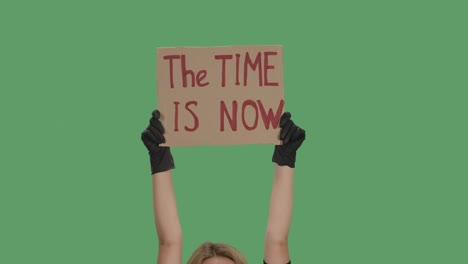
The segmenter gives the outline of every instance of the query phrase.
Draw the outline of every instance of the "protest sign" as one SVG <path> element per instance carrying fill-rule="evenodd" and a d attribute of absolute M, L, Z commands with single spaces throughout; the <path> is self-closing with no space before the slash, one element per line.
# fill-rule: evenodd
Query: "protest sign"
<path fill-rule="evenodd" d="M 284 110 L 283 57 L 282 46 L 231 46 L 229 47 L 190 47 L 158 48 L 156 68 L 158 108 L 161 113 L 161 121 L 165 129 L 166 146 L 224 145 L 247 144 L 280 144 L 279 135 L 279 120 Z"/>

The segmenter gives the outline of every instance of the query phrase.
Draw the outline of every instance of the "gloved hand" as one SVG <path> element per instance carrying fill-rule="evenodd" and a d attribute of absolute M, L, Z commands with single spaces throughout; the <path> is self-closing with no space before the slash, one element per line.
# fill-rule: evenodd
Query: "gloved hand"
<path fill-rule="evenodd" d="M 272 161 L 276 163 L 281 166 L 288 166 L 294 169 L 296 158 L 296 153 L 299 148 L 305 139 L 305 131 L 296 125 L 294 123 L 291 119 L 291 115 L 289 112 L 285 112 L 281 117 L 280 122 L 281 131 L 280 132 L 280 138 L 284 143 L 281 145 L 276 145 L 274 151 Z"/>
<path fill-rule="evenodd" d="M 152 174 L 165 171 L 170 170 L 175 168 L 174 161 L 172 155 L 170 151 L 170 147 L 161 147 L 158 145 L 165 142 L 164 133 L 164 129 L 159 119 L 160 118 L 160 114 L 159 110 L 154 110 L 151 117 L 149 126 L 141 133 L 141 138 L 149 153 Z"/>

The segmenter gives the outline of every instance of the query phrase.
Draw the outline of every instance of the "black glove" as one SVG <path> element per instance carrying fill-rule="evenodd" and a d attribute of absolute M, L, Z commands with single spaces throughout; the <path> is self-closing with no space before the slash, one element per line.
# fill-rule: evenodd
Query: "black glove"
<path fill-rule="evenodd" d="M 158 145 L 165 142 L 164 133 L 164 129 L 159 119 L 160 118 L 160 114 L 159 110 L 154 110 L 151 117 L 149 126 L 141 133 L 141 138 L 149 153 L 150 158 L 151 168 L 152 174 L 165 171 L 170 170 L 175 168 L 174 161 L 172 155 L 170 151 L 170 147 L 161 147 Z"/>
<path fill-rule="evenodd" d="M 289 112 L 285 112 L 281 117 L 280 122 L 281 131 L 280 132 L 280 138 L 284 143 L 281 145 L 276 145 L 274 151 L 272 161 L 276 163 L 281 166 L 285 165 L 294 168 L 296 159 L 296 153 L 299 148 L 305 139 L 305 131 L 299 127 L 295 125 L 291 119 L 291 115 Z"/>

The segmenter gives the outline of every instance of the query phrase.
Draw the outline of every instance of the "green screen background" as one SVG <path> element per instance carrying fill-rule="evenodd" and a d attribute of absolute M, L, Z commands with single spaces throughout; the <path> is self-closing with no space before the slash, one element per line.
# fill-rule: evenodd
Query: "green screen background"
<path fill-rule="evenodd" d="M 3 1 L 0 5 L 1 134 L 0 197 L 1 204 L 0 227 L 0 263 L 156 263 L 157 241 L 153 220 L 149 158 L 139 137 L 156 105 L 155 53 L 156 47 L 277 44 L 284 45 L 286 109 L 293 113 L 293 120 L 307 131 L 307 140 L 299 151 L 295 180 L 295 205 L 289 243 L 292 263 L 468 263 L 467 218 L 467 50 L 467 6 L 464 1 L 356 1 L 38 1 Z M 184 263 L 198 245 L 205 241 L 224 241 L 243 251 L 250 263 L 261 263 L 269 197 L 273 173 L 271 158 L 273 147 L 265 145 L 172 148 L 177 167 L 173 175 L 184 238 Z"/>

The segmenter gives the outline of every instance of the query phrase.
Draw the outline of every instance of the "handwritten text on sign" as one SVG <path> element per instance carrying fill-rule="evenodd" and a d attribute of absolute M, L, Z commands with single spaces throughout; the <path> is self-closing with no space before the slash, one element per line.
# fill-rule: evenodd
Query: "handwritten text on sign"
<path fill-rule="evenodd" d="M 195 47 L 161 48 L 157 49 L 157 80 L 158 108 L 161 113 L 161 121 L 165 129 L 166 145 L 171 146 L 257 144 L 279 144 L 279 120 L 284 110 L 283 57 L 282 46 L 234 46 L 232 47 Z"/>

